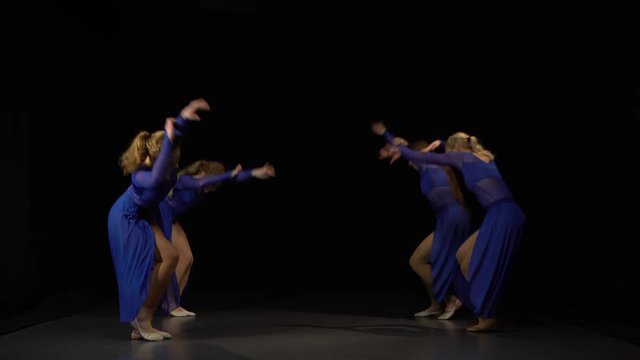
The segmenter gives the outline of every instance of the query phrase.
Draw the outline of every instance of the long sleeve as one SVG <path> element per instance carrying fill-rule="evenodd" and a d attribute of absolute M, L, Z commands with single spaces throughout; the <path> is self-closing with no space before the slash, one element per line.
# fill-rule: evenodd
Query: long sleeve
<path fill-rule="evenodd" d="M 221 174 L 216 175 L 206 176 L 202 178 L 195 178 L 192 176 L 184 175 L 179 177 L 176 186 L 181 189 L 201 189 L 208 186 L 216 185 L 231 179 L 232 171 L 228 171 Z"/>
<path fill-rule="evenodd" d="M 189 121 L 183 118 L 181 114 L 178 114 L 178 116 L 176 116 L 176 120 L 174 124 L 174 126 L 176 138 L 181 138 L 185 136 L 186 135 L 189 128 Z"/>
<path fill-rule="evenodd" d="M 248 170 L 244 170 L 240 172 L 239 173 L 235 179 L 236 182 L 243 182 L 248 180 L 252 178 L 252 171 L 255 169 L 250 169 Z"/>
<path fill-rule="evenodd" d="M 427 163 L 448 166 L 452 166 L 459 169 L 461 168 L 462 161 L 462 157 L 461 153 L 453 153 L 451 152 L 442 154 L 438 153 L 428 152 L 423 152 L 412 150 L 404 146 L 398 146 L 402 156 L 409 161 L 419 164 L 423 164 Z"/>
<path fill-rule="evenodd" d="M 393 144 L 393 139 L 394 141 L 395 136 L 387 130 L 385 130 L 385 132 L 381 135 L 385 140 L 387 142 L 390 144 Z"/>

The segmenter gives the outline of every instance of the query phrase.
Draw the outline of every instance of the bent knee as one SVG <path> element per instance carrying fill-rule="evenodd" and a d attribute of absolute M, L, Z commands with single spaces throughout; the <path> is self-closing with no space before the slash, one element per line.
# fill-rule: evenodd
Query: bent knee
<path fill-rule="evenodd" d="M 180 260 L 185 262 L 190 265 L 192 265 L 194 261 L 193 253 L 189 252 L 185 254 L 183 254 L 180 256 Z"/>
<path fill-rule="evenodd" d="M 420 268 L 428 264 L 428 261 L 425 259 L 420 258 L 422 257 L 416 257 L 412 256 L 409 260 L 409 264 L 411 268 L 415 270 Z"/>
<path fill-rule="evenodd" d="M 177 264 L 180 259 L 180 255 L 178 251 L 173 247 L 170 247 L 161 253 L 161 261 L 165 263 L 176 264 Z"/>

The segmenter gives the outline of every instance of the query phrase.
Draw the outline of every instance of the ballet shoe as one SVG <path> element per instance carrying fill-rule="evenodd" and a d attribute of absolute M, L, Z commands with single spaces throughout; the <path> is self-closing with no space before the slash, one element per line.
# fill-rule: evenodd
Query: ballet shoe
<path fill-rule="evenodd" d="M 142 337 L 139 331 L 140 330 L 133 329 L 131 335 L 131 339 L 133 340 L 137 340 L 142 339 Z M 172 337 L 172 335 L 166 332 L 155 329 L 159 334 L 163 336 L 164 339 L 171 339 Z"/>
<path fill-rule="evenodd" d="M 148 341 L 160 341 L 166 339 L 161 332 L 157 331 L 147 332 L 141 329 L 136 319 L 130 323 L 134 330 L 131 334 L 131 338 L 136 340 L 138 335 L 142 338 Z M 170 334 L 166 333 L 167 335 L 171 336 Z M 135 333 L 137 330 L 137 336 Z"/>
<path fill-rule="evenodd" d="M 196 315 L 194 312 L 191 312 L 186 310 L 182 308 L 178 308 L 170 312 L 170 315 L 176 317 L 192 317 Z"/>
<path fill-rule="evenodd" d="M 445 310 L 441 315 L 437 317 L 437 319 L 442 320 L 449 320 L 462 305 L 460 301 L 456 300 L 453 304 L 449 305 L 445 308 Z"/>
<path fill-rule="evenodd" d="M 414 314 L 414 317 L 428 317 L 441 314 L 442 312 L 442 310 L 431 310 L 427 309 L 422 311 L 421 311 Z"/>

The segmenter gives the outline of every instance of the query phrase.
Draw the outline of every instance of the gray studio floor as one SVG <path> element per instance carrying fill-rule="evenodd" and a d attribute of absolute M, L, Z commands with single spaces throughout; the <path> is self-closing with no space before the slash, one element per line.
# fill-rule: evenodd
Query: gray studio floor
<path fill-rule="evenodd" d="M 349 313 L 348 309 L 335 312 L 335 306 L 326 306 L 323 313 L 322 300 L 311 306 L 290 299 L 287 303 L 265 306 L 238 303 L 232 306 L 203 302 L 190 309 L 198 312 L 197 318 L 158 318 L 157 327 L 173 333 L 174 339 L 158 342 L 134 341 L 127 339 L 131 328 L 117 321 L 117 306 L 113 303 L 107 303 L 83 312 L 14 331 L 0 336 L 0 359 L 81 359 L 86 360 L 119 359 L 303 359 L 307 360 L 322 359 L 528 359 L 640 359 L 640 347 L 577 327 L 549 320 L 506 327 L 500 333 L 482 334 L 468 333 L 464 330 L 473 319 L 467 315 L 460 315 L 456 320 L 442 321 L 394 315 L 376 316 L 374 308 Z"/>

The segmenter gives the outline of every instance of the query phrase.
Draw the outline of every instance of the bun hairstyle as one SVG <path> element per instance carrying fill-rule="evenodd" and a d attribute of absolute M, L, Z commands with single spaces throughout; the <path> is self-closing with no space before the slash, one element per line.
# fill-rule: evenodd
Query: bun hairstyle
<path fill-rule="evenodd" d="M 122 169 L 124 175 L 129 175 L 140 169 L 140 168 L 148 156 L 153 162 L 158 155 L 162 146 L 164 134 L 164 131 L 157 131 L 153 133 L 149 133 L 148 131 L 140 131 L 135 137 L 130 144 L 128 148 L 121 156 L 119 160 L 119 164 Z"/>

